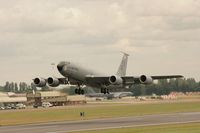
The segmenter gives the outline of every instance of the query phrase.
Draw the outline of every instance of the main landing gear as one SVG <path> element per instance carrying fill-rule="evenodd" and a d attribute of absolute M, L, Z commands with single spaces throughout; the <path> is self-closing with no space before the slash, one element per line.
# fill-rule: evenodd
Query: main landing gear
<path fill-rule="evenodd" d="M 85 93 L 83 89 L 79 88 L 77 89 L 75 89 L 75 94 L 84 95 L 84 93 Z"/>
<path fill-rule="evenodd" d="M 77 89 L 75 89 L 75 94 L 84 95 L 85 93 L 85 92 L 82 88 L 81 90 L 81 86 L 79 84 Z"/>
<path fill-rule="evenodd" d="M 109 89 L 105 88 L 101 88 L 101 93 L 108 94 L 110 94 Z"/>

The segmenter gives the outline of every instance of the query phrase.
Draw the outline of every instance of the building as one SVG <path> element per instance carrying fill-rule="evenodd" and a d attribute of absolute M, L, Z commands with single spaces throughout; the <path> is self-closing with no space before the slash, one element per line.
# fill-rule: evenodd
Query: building
<path fill-rule="evenodd" d="M 70 95 L 72 96 L 68 96 L 67 99 L 69 105 L 73 105 L 82 104 L 86 104 L 86 96 L 84 95 Z"/>
<path fill-rule="evenodd" d="M 36 104 L 37 105 L 41 106 L 43 102 L 48 102 L 54 105 L 54 106 L 58 106 L 74 104 L 82 104 L 86 103 L 85 99 L 84 97 L 86 96 L 69 96 L 65 93 L 63 93 L 59 91 L 38 91 L 34 94 L 35 93 L 28 93 L 27 96 L 27 104 L 30 105 Z"/>
<path fill-rule="evenodd" d="M 38 91 L 34 94 L 32 93 L 28 93 L 27 96 L 27 103 L 30 105 L 36 104 L 38 105 L 42 105 L 43 102 L 49 102 L 55 106 L 66 105 L 67 103 L 67 95 L 64 93 L 62 93 L 58 91 L 47 91 L 41 92 L 43 91 Z"/>
<path fill-rule="evenodd" d="M 14 104 L 21 103 L 26 103 L 27 101 L 26 94 L 17 94 L 10 92 L 6 93 L 2 92 L 0 92 L 0 103 L 3 104 L 12 104 L 10 103 Z"/>

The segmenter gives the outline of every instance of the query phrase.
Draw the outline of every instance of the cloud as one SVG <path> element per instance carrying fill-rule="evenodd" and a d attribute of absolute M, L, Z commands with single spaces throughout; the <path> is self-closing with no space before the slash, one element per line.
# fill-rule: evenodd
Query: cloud
<path fill-rule="evenodd" d="M 22 0 L 16 1 L 0 1 L 0 53 L 1 67 L 0 72 L 3 76 L 0 80 L 3 84 L 7 80 L 24 80 L 28 82 L 36 75 L 46 76 L 51 75 L 52 71 L 49 65 L 53 62 L 58 62 L 61 60 L 71 60 L 82 63 L 87 62 L 85 66 L 92 66 L 99 70 L 105 67 L 105 63 L 108 67 L 107 72 L 111 73 L 120 60 L 119 51 L 125 51 L 131 54 L 129 65 L 129 74 L 140 74 L 136 72 L 155 74 L 161 74 L 176 73 L 185 75 L 189 77 L 194 77 L 199 80 L 199 70 L 200 64 L 196 61 L 200 54 L 197 49 L 200 49 L 199 41 L 200 27 L 200 1 L 194 0 L 127 0 L 126 1 L 120 0 L 99 1 L 89 0 L 84 1 L 80 0 L 70 0 L 66 1 L 62 0 L 57 1 L 51 0 L 30 1 Z"/>

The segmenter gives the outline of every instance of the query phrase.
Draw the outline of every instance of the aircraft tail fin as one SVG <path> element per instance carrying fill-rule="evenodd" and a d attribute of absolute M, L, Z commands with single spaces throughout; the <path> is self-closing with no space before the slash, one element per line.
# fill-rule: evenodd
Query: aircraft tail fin
<path fill-rule="evenodd" d="M 116 75 L 121 77 L 126 75 L 126 73 L 128 58 L 129 54 L 122 52 L 124 54 L 121 62 Z"/>

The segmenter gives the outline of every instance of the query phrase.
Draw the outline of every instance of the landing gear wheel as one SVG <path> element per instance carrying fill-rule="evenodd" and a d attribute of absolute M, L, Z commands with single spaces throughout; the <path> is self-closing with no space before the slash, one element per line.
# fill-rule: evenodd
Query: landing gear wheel
<path fill-rule="evenodd" d="M 101 89 L 101 93 L 104 93 L 104 89 L 102 87 Z"/>
<path fill-rule="evenodd" d="M 106 87 L 103 91 L 104 95 L 105 94 L 107 93 L 106 89 L 107 91 Z"/>
<path fill-rule="evenodd" d="M 109 94 L 109 89 L 105 88 L 101 88 L 101 93 L 105 94 Z"/>
<path fill-rule="evenodd" d="M 79 94 L 80 96 L 80 94 L 84 95 L 84 93 L 85 93 L 83 89 L 75 89 L 75 94 Z"/>
<path fill-rule="evenodd" d="M 106 93 L 109 94 L 110 94 L 109 89 L 106 89 Z"/>
<path fill-rule="evenodd" d="M 84 95 L 84 90 L 82 88 L 80 91 L 80 94 Z"/>
<path fill-rule="evenodd" d="M 75 89 L 75 94 L 78 94 L 79 93 L 79 89 Z"/>

